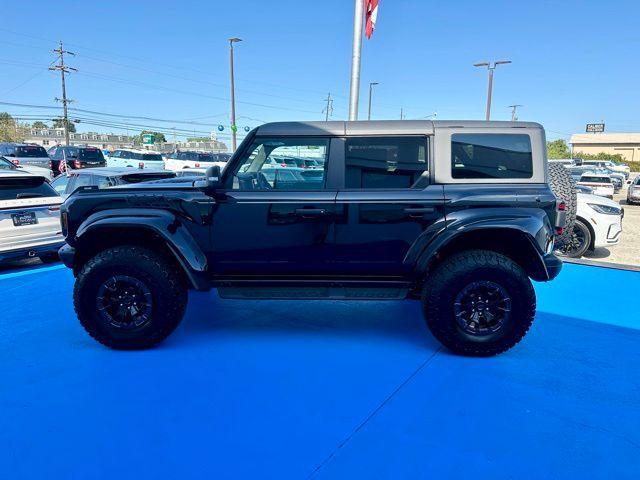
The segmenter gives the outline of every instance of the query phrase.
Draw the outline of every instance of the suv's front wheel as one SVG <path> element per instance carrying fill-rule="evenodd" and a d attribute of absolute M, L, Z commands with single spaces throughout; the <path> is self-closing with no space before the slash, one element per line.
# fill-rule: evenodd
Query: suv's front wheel
<path fill-rule="evenodd" d="M 187 289 L 182 274 L 175 265 L 161 255 L 150 250 L 135 246 L 118 246 L 100 252 L 86 263 L 77 277 L 74 290 L 74 304 L 77 315 L 83 327 L 95 339 L 106 346 L 117 349 L 138 349 L 151 347 L 163 340 L 177 327 L 183 317 L 187 301 Z"/>
<path fill-rule="evenodd" d="M 533 287 L 527 275 L 519 265 L 503 255 L 491 251 L 473 250 L 456 254 L 441 264 L 429 277 L 423 289 L 422 299 L 426 322 L 434 336 L 444 345 L 455 353 L 473 356 L 490 356 L 504 352 L 518 343 L 530 328 L 535 315 L 536 299 Z"/>

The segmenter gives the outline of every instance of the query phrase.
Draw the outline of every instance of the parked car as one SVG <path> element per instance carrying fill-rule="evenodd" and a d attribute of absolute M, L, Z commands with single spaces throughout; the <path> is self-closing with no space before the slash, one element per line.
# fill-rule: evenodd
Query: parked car
<path fill-rule="evenodd" d="M 24 166 L 33 166 L 43 168 L 50 168 L 50 159 L 46 151 L 42 146 L 30 144 L 16 143 L 0 143 L 0 156 L 3 156 L 9 159 L 13 164 Z"/>
<path fill-rule="evenodd" d="M 177 152 L 170 153 L 165 161 L 165 168 L 168 170 L 178 171 L 187 168 L 207 168 L 211 166 L 218 165 L 222 169 L 225 167 L 228 160 L 227 154 L 223 154 L 189 151 L 177 151 Z"/>
<path fill-rule="evenodd" d="M 45 262 L 58 260 L 57 250 L 65 243 L 60 226 L 60 205 L 63 201 L 50 185 L 45 177 L 18 170 L 0 168 L 0 262 L 28 258 L 38 257 Z"/>
<path fill-rule="evenodd" d="M 153 170 L 165 170 L 164 159 L 160 153 L 145 150 L 124 149 L 117 149 L 109 157 L 107 164 L 108 167 L 123 167 Z"/>
<path fill-rule="evenodd" d="M 636 204 L 640 203 L 640 174 L 636 176 L 636 177 L 629 186 L 627 193 L 627 204 Z"/>
<path fill-rule="evenodd" d="M 27 165 L 17 165 L 12 162 L 8 159 L 6 157 L 0 156 L 0 170 L 7 170 L 22 171 L 30 173 L 36 175 L 42 176 L 46 178 L 50 181 L 54 178 L 53 173 L 49 168 L 44 168 L 35 166 Z"/>
<path fill-rule="evenodd" d="M 582 185 L 577 185 L 576 183 L 576 187 L 575 187 L 578 193 L 591 194 L 593 194 L 593 188 Z"/>
<path fill-rule="evenodd" d="M 83 170 L 71 171 L 67 174 L 58 176 L 51 184 L 55 191 L 60 195 L 65 198 L 78 188 L 94 186 L 100 189 L 121 185 L 138 183 L 147 181 L 171 178 L 175 177 L 175 173 L 168 171 L 143 171 L 135 170 L 125 167 L 118 168 L 95 168 Z"/>
<path fill-rule="evenodd" d="M 49 154 L 51 161 L 51 168 L 55 174 L 63 173 L 68 169 L 75 169 L 105 167 L 106 161 L 101 150 L 97 148 L 93 147 L 63 146 L 54 146 L 49 150 Z"/>
<path fill-rule="evenodd" d="M 187 177 L 196 176 L 204 176 L 206 172 L 206 168 L 183 168 L 183 169 L 175 171 L 176 176 L 178 177 L 189 176 Z"/>
<path fill-rule="evenodd" d="M 62 226 L 67 243 L 60 251 L 61 258 L 75 273 L 74 303 L 81 324 L 94 339 L 114 349 L 149 348 L 166 338 L 178 326 L 186 309 L 188 288 L 206 290 L 215 287 L 221 297 L 244 299 L 386 299 L 421 298 L 426 322 L 437 339 L 453 351 L 465 355 L 487 356 L 504 352 L 520 341 L 529 329 L 535 316 L 535 293 L 530 279 L 547 282 L 558 274 L 563 264 L 553 253 L 555 236 L 565 226 L 568 206 L 557 198 L 549 184 L 544 130 L 536 123 L 514 122 L 373 121 L 369 122 L 298 122 L 266 124 L 249 133 L 224 170 L 210 166 L 204 179 L 189 185 L 178 183 L 141 184 L 104 190 L 79 189 L 63 203 Z M 311 189 L 304 178 L 296 178 L 298 187 L 265 181 L 263 167 L 271 156 L 279 156 L 291 149 L 321 157 L 328 163 Z M 562 189 L 570 196 L 570 180 L 564 168 Z"/>
<path fill-rule="evenodd" d="M 579 185 L 587 186 L 592 188 L 595 195 L 603 196 L 612 199 L 614 194 L 614 186 L 610 176 L 606 174 L 583 173 L 577 183 Z"/>
<path fill-rule="evenodd" d="M 583 160 L 582 165 L 589 166 L 605 168 L 624 174 L 627 179 L 630 174 L 630 167 L 625 164 L 618 164 L 612 161 L 606 160 Z"/>
<path fill-rule="evenodd" d="M 577 197 L 578 203 L 576 221 L 568 241 L 558 245 L 557 254 L 573 258 L 581 257 L 588 251 L 592 251 L 596 248 L 613 246 L 619 243 L 622 230 L 622 221 L 624 214 L 623 208 L 616 202 L 597 195 L 579 193 Z"/>

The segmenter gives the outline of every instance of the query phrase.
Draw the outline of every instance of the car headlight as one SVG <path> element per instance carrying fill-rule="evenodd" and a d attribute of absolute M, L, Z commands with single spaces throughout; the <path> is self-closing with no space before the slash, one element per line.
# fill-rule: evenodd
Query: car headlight
<path fill-rule="evenodd" d="M 599 213 L 603 214 L 616 215 L 620 215 L 621 211 L 621 209 L 620 208 L 604 205 L 597 204 L 593 204 L 589 203 L 588 205 L 594 210 Z"/>

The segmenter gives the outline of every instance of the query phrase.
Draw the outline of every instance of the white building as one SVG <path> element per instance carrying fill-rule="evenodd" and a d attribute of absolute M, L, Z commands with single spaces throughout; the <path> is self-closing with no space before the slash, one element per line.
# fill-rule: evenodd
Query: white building
<path fill-rule="evenodd" d="M 111 133 L 107 134 L 92 132 L 77 132 L 69 134 L 69 141 L 71 145 L 86 145 L 104 149 L 111 149 L 128 147 L 133 145 L 133 137 L 125 135 Z M 41 145 L 46 148 L 59 144 L 64 144 L 64 129 L 60 128 L 34 129 L 33 128 L 28 131 L 24 141 L 30 143 Z"/>

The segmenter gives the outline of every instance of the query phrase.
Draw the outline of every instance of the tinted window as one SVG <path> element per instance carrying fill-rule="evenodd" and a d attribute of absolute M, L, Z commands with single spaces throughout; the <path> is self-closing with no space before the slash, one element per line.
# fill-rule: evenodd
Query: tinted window
<path fill-rule="evenodd" d="M 280 158 L 295 156 L 305 158 L 326 160 L 328 154 L 329 140 L 322 138 L 260 138 L 256 139 L 245 154 L 233 178 L 233 190 L 319 190 L 324 188 L 326 170 L 318 170 L 319 175 L 307 177 L 302 175 L 303 169 L 299 168 L 295 162 L 289 163 L 281 163 Z M 279 157 L 278 162 L 272 161 Z"/>
<path fill-rule="evenodd" d="M 92 161 L 103 161 L 104 159 L 102 152 L 98 149 L 92 149 L 88 148 L 86 149 L 80 149 L 78 153 L 78 157 L 83 160 Z"/>
<path fill-rule="evenodd" d="M 345 182 L 346 188 L 356 189 L 407 188 L 424 188 L 428 183 L 427 141 L 425 137 L 371 137 L 369 138 L 350 138 L 346 140 L 345 163 L 346 163 Z"/>
<path fill-rule="evenodd" d="M 11 162 L 5 158 L 4 157 L 0 157 L 0 170 L 17 170 L 17 167 Z"/>
<path fill-rule="evenodd" d="M 452 179 L 505 179 L 531 178 L 533 174 L 533 166 L 530 139 L 528 135 L 518 134 L 452 134 Z"/>
<path fill-rule="evenodd" d="M 15 178 L 0 178 L 0 200 L 13 200 L 21 198 L 50 197 L 55 197 L 59 196 L 51 186 L 41 177 L 25 177 Z"/>
<path fill-rule="evenodd" d="M 39 146 L 31 145 L 26 146 L 18 146 L 15 151 L 16 157 L 32 158 L 41 157 L 46 157 L 48 156 L 46 151 L 43 147 Z"/>
<path fill-rule="evenodd" d="M 611 183 L 611 179 L 609 177 L 591 176 L 585 176 L 583 175 L 580 180 L 581 182 L 598 183 Z"/>

